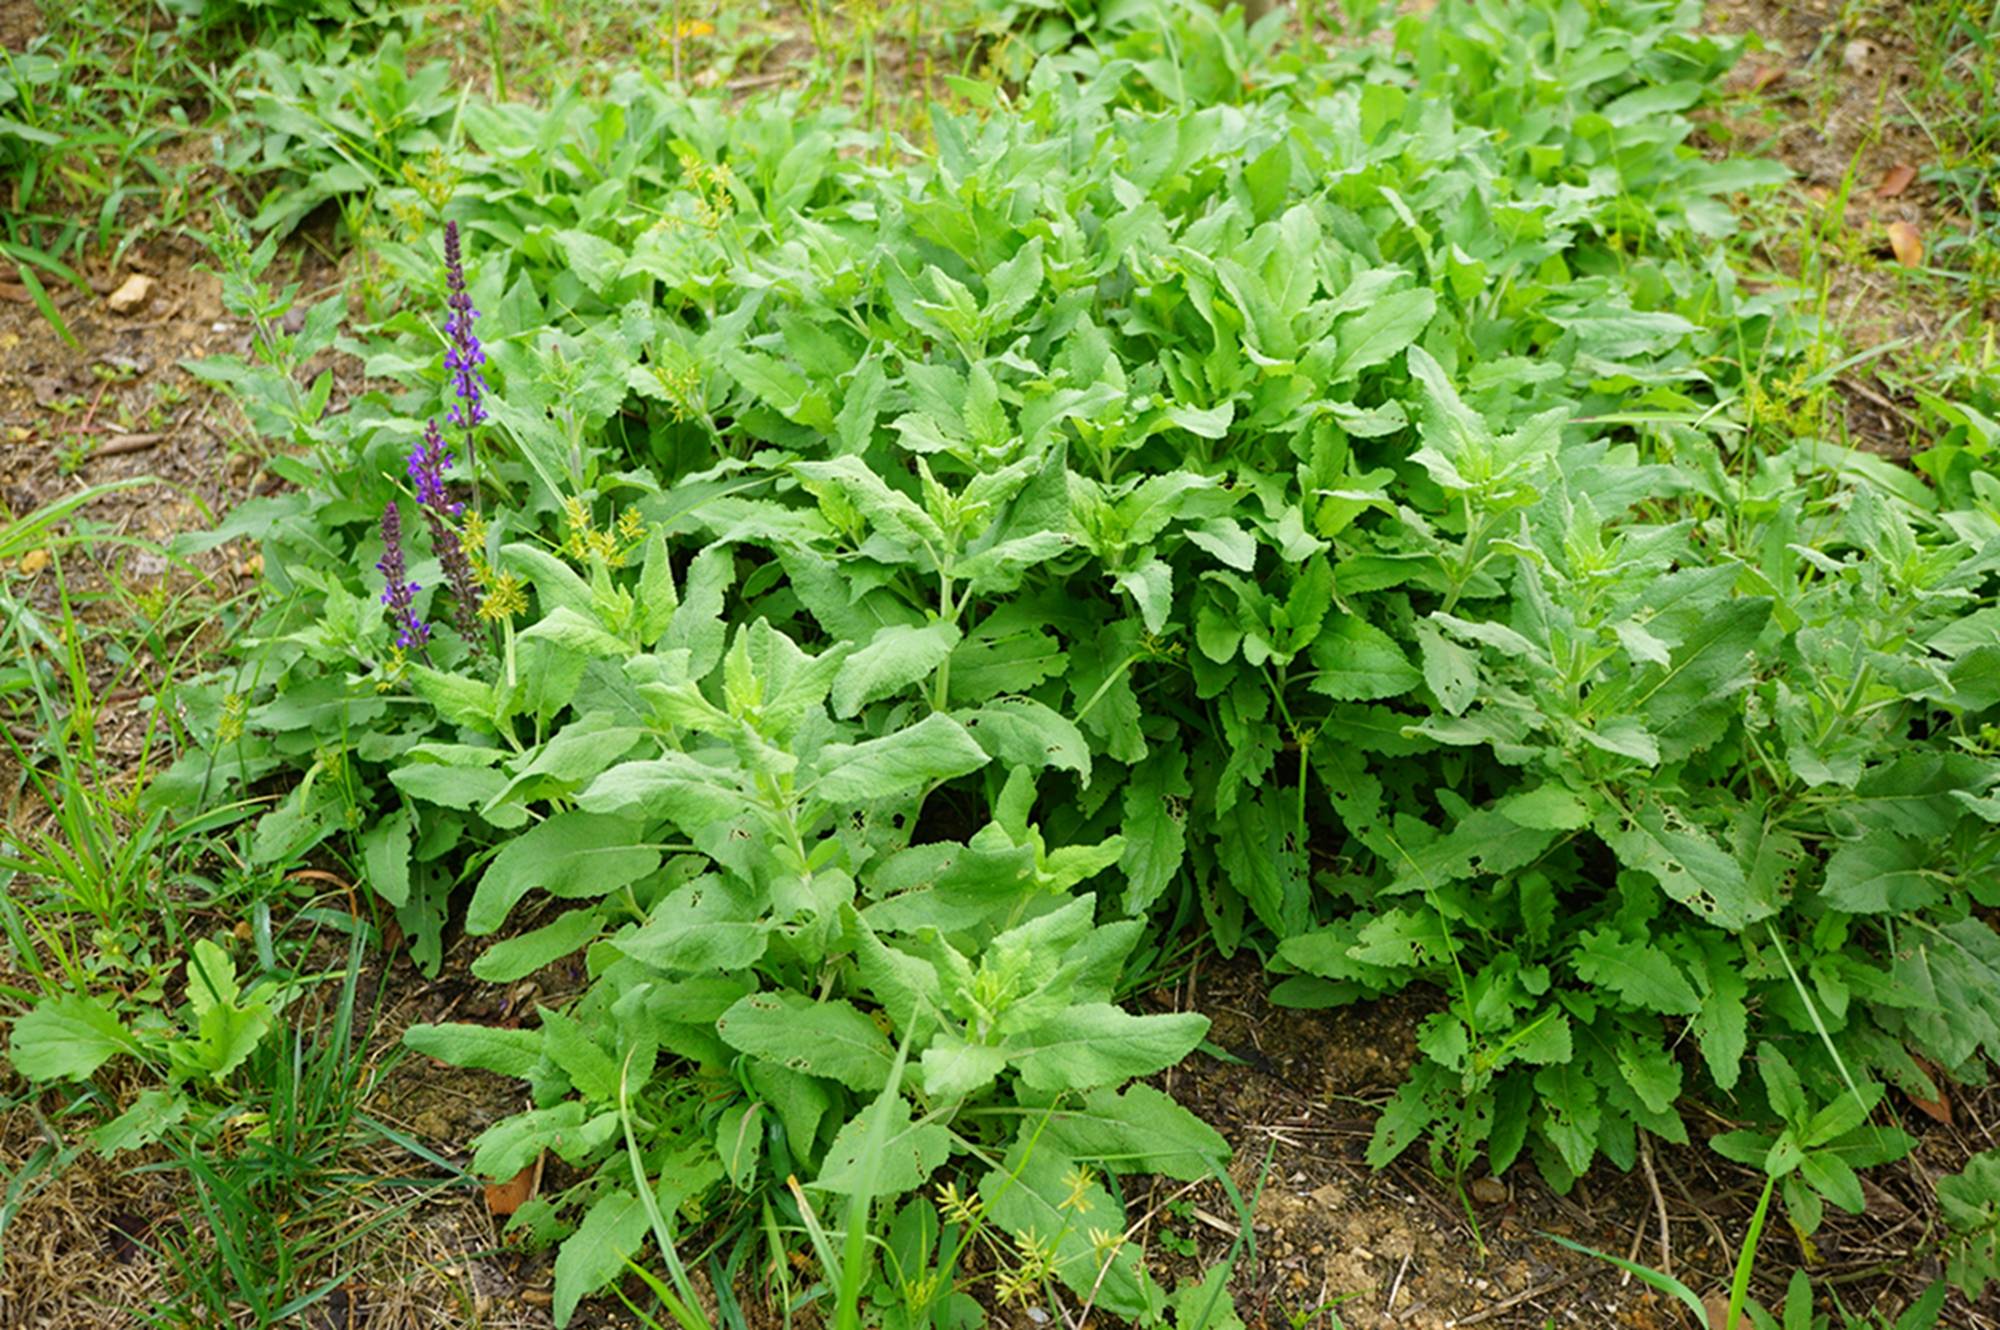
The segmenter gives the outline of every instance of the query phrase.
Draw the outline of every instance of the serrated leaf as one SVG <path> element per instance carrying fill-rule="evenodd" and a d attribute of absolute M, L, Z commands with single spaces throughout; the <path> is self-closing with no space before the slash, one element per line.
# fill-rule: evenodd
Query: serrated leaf
<path fill-rule="evenodd" d="M 1596 830 L 1625 866 L 1651 874 L 1668 894 L 1711 923 L 1737 932 L 1777 912 L 1778 902 L 1753 890 L 1739 863 L 1702 828 L 1669 805 L 1647 801 L 1623 817 L 1611 812 L 1599 817 Z"/>
<path fill-rule="evenodd" d="M 1873 833 L 1838 847 L 1828 858 L 1820 897 L 1827 905 L 1852 913 L 1912 912 L 1941 901 L 1948 880 L 1938 870 L 1935 848 L 1923 841 L 1885 833 Z"/>
<path fill-rule="evenodd" d="M 1136 1016 L 1106 1002 L 1070 1006 L 1058 1021 L 1008 1041 L 1008 1052 L 1026 1087 L 1041 1092 L 1089 1089 L 1149 1075 L 1175 1063 L 1194 1049 L 1209 1028 L 1208 1018 L 1192 1013 Z"/>
<path fill-rule="evenodd" d="M 9 1056 L 16 1070 L 31 1081 L 78 1080 L 88 1077 L 111 1058 L 122 1052 L 136 1051 L 136 1042 L 120 1021 L 100 1001 L 84 995 L 72 994 L 43 1001 L 15 1021 L 10 1035 Z"/>
<path fill-rule="evenodd" d="M 1629 1003 L 1644 1010 L 1675 1015 L 1694 1015 L 1701 1004 L 1694 988 L 1669 956 L 1650 944 L 1621 937 L 1611 929 L 1599 929 L 1583 933 L 1572 961 L 1579 977 L 1612 990 Z"/>
<path fill-rule="evenodd" d="M 1405 694 L 1424 681 L 1424 675 L 1411 664 L 1400 647 L 1384 632 L 1354 614 L 1335 613 L 1328 615 L 1309 652 L 1316 672 L 1309 685 L 1314 692 L 1341 700 L 1368 701 Z"/>

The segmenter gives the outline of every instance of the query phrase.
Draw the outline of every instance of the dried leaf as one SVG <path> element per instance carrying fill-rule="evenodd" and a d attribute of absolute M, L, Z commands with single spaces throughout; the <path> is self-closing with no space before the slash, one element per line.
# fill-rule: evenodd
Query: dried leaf
<path fill-rule="evenodd" d="M 1704 1296 L 1702 1302 L 1707 1314 L 1707 1330 L 1725 1330 L 1729 1306 L 1729 1295 L 1719 1290 Z M 1739 1312 L 1735 1330 L 1755 1330 L 1754 1324 L 1748 1315 Z"/>
<path fill-rule="evenodd" d="M 1782 66 L 1774 64 L 1758 65 L 1749 82 L 1749 90 L 1753 93 L 1760 93 L 1783 76 L 1784 71 Z"/>
<path fill-rule="evenodd" d="M 522 1169 L 514 1178 L 502 1183 L 485 1183 L 483 1187 L 486 1202 L 490 1213 L 496 1216 L 510 1216 L 538 1194 L 546 1154 L 544 1153 Z"/>
<path fill-rule="evenodd" d="M 1893 198 L 1902 194 L 1916 178 L 1916 168 L 1905 163 L 1899 163 L 1890 167 L 1885 173 L 1876 191 L 1877 196 L 1883 198 Z"/>
<path fill-rule="evenodd" d="M 1927 1061 L 1912 1054 L 1913 1059 L 1925 1075 L 1937 1089 L 1937 1098 L 1925 1099 L 1906 1090 L 1905 1094 L 1913 1106 L 1935 1121 L 1947 1126 L 1953 1124 L 1953 1113 L 1948 1089 L 1942 1081 L 1936 1068 Z"/>
<path fill-rule="evenodd" d="M 1896 221 L 1887 226 L 1888 240 L 1898 262 L 1905 267 L 1918 267 L 1923 259 L 1924 249 L 1919 229 L 1913 224 L 1905 221 Z"/>
<path fill-rule="evenodd" d="M 127 278 L 108 298 L 108 306 L 114 314 L 127 314 L 138 311 L 148 302 L 156 284 L 152 277 L 135 273 Z"/>

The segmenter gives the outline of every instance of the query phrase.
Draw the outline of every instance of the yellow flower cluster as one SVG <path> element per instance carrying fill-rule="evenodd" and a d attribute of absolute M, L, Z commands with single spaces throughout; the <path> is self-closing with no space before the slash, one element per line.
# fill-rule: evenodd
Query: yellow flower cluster
<path fill-rule="evenodd" d="M 610 528 L 598 529 L 589 510 L 580 499 L 569 497 L 564 500 L 564 514 L 567 532 L 563 548 L 570 557 L 578 561 L 600 560 L 609 568 L 623 567 L 630 555 L 645 542 L 648 532 L 645 522 L 635 509 L 629 507 L 623 510 Z"/>
<path fill-rule="evenodd" d="M 716 230 L 733 210 L 734 202 L 733 192 L 734 176 L 728 164 L 709 164 L 690 151 L 683 149 L 677 155 L 684 177 L 694 193 L 697 218 L 708 230 Z"/>

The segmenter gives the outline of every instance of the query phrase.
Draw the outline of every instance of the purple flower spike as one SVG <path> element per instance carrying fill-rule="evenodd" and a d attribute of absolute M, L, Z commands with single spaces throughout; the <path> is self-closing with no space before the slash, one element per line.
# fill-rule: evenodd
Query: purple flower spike
<path fill-rule="evenodd" d="M 451 454 L 446 450 L 442 436 L 434 421 L 427 421 L 424 437 L 408 458 L 407 471 L 421 508 L 454 519 L 463 512 L 463 504 L 452 500 L 446 490 L 443 472 L 454 463 Z"/>
<path fill-rule="evenodd" d="M 457 221 L 447 221 L 444 240 L 449 313 L 445 327 L 448 345 L 443 364 L 453 379 L 453 393 L 459 400 L 449 411 L 448 422 L 469 433 L 488 418 L 482 404 L 486 386 L 479 368 L 487 361 L 473 325 L 481 313 L 473 306 L 467 288 Z"/>
<path fill-rule="evenodd" d="M 384 548 L 383 554 L 376 566 L 384 575 L 386 584 L 380 601 L 389 609 L 398 629 L 397 646 L 422 651 L 431 631 L 414 608 L 414 596 L 422 588 L 408 579 L 402 541 L 401 517 L 398 505 L 392 501 L 385 507 L 380 527 Z"/>

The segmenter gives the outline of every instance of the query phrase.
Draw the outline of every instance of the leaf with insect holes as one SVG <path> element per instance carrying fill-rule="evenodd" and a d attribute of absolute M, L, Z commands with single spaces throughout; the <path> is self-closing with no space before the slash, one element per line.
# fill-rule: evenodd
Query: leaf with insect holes
<path fill-rule="evenodd" d="M 1737 931 L 1776 912 L 1779 903 L 1747 879 L 1740 864 L 1707 831 L 1670 805 L 1648 799 L 1628 813 L 1608 812 L 1598 817 L 1595 830 L 1627 867 L 1651 874 L 1665 892 L 1711 923 Z"/>
<path fill-rule="evenodd" d="M 863 1093 L 879 1091 L 888 1080 L 894 1053 L 881 1029 L 857 1008 L 841 999 L 817 1003 L 800 994 L 783 991 L 754 993 L 733 1004 L 716 1023 L 717 1031 L 730 1047 L 804 1074 L 828 1078 Z"/>

